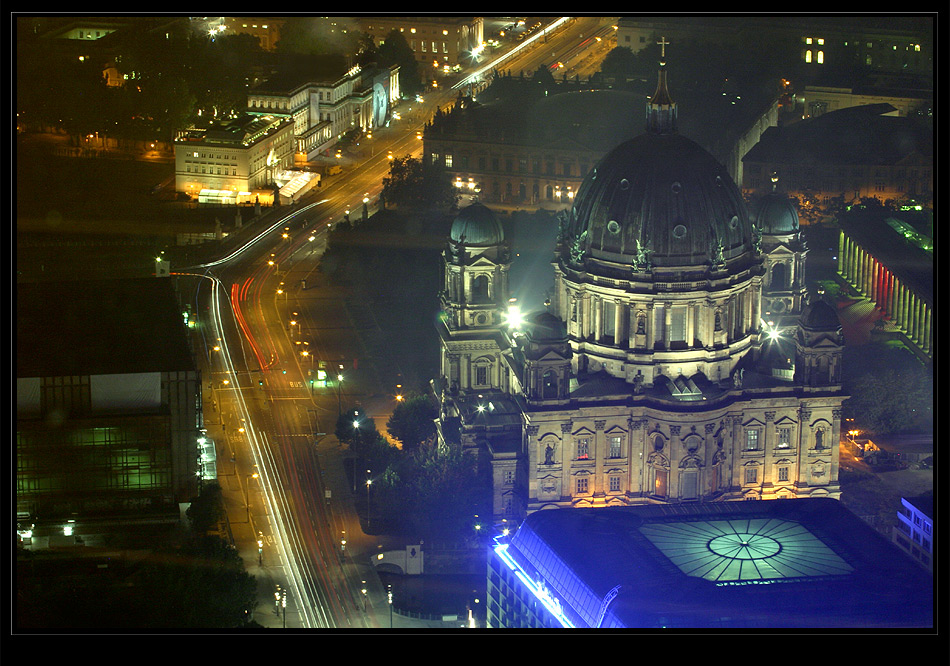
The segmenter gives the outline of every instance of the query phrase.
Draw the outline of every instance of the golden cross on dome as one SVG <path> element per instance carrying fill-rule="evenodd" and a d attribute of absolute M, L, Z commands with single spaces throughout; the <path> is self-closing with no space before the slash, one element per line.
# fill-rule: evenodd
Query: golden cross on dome
<path fill-rule="evenodd" d="M 662 36 L 660 41 L 656 43 L 660 45 L 661 45 L 661 58 L 665 58 L 665 46 L 671 43 L 667 41 L 666 42 L 665 36 Z"/>

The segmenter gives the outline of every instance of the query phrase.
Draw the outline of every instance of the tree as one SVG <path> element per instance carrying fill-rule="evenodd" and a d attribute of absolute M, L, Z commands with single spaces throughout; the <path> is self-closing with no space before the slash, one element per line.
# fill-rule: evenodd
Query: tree
<path fill-rule="evenodd" d="M 622 83 L 638 74 L 637 70 L 638 60 L 637 56 L 627 47 L 615 47 L 606 54 L 601 64 L 600 70 L 606 79 L 612 79 L 617 82 Z"/>
<path fill-rule="evenodd" d="M 415 53 L 399 30 L 393 29 L 386 36 L 382 43 L 376 48 L 380 67 L 390 67 L 397 64 L 399 68 L 399 81 L 400 89 L 405 96 L 412 97 L 424 91 L 424 86 Z"/>
<path fill-rule="evenodd" d="M 221 486 L 216 482 L 212 481 L 202 485 L 198 496 L 193 499 L 186 513 L 195 532 L 204 533 L 216 526 L 218 522 L 226 516 Z"/>
<path fill-rule="evenodd" d="M 855 426 L 879 435 L 901 432 L 931 430 L 933 425 L 933 370 L 925 366 L 906 348 L 878 343 L 869 343 L 856 347 L 847 347 L 845 351 L 843 383 L 845 392 L 850 396 L 844 403 L 845 415 L 855 419 Z"/>
<path fill-rule="evenodd" d="M 397 404 L 387 423 L 387 431 L 402 443 L 404 450 L 410 450 L 415 448 L 435 434 L 435 425 L 434 421 L 438 416 L 438 409 L 426 395 L 415 395 L 406 398 Z"/>
<path fill-rule="evenodd" d="M 342 29 L 335 18 L 307 16 L 295 16 L 287 19 L 281 29 L 280 38 L 274 49 L 279 53 L 287 54 L 324 55 L 331 54 L 350 55 L 356 52 L 358 33 Z"/>
<path fill-rule="evenodd" d="M 389 176 L 384 178 L 381 196 L 388 205 L 427 208 L 438 210 L 446 210 L 456 206 L 458 196 L 445 171 L 439 166 L 425 163 L 411 156 L 396 158 L 391 162 Z"/>

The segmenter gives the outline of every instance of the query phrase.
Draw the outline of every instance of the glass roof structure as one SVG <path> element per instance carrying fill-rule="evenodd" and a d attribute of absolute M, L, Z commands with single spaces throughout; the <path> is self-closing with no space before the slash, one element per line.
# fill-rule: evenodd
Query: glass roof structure
<path fill-rule="evenodd" d="M 790 520 L 756 518 L 749 519 L 650 524 L 640 527 L 641 532 L 686 575 L 699 577 L 716 582 L 763 580 L 847 574 L 853 571 L 852 567 L 801 524 Z"/>
<path fill-rule="evenodd" d="M 517 610 L 531 599 L 536 613 L 546 608 L 545 626 L 569 628 L 808 628 L 933 627 L 933 580 L 905 554 L 835 499 L 814 498 L 749 502 L 723 502 L 539 511 L 529 515 L 515 533 L 499 541 L 493 552 L 498 571 L 508 572 L 495 589 L 506 596 L 489 600 L 499 627 L 525 626 L 527 611 Z"/>

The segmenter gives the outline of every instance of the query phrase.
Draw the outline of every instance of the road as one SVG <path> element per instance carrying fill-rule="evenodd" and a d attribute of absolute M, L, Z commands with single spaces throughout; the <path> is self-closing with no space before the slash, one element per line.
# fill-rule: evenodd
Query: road
<path fill-rule="evenodd" d="M 208 422 L 220 441 L 219 479 L 239 504 L 228 509 L 239 551 L 252 552 L 260 541 L 256 571 L 276 595 L 274 609 L 281 626 L 296 628 L 374 628 L 391 622 L 384 596 L 367 557 L 379 540 L 363 534 L 342 467 L 342 451 L 332 434 L 340 412 L 386 390 L 372 363 L 356 363 L 364 354 L 344 292 L 323 284 L 318 268 L 330 228 L 348 216 L 354 222 L 374 213 L 391 157 L 421 156 L 422 143 L 416 135 L 426 117 L 454 102 L 458 89 L 447 86 L 430 94 L 390 127 L 374 130 L 373 135 L 340 160 L 345 173 L 331 177 L 292 206 L 274 208 L 241 234 L 243 243 L 215 261 L 175 272 L 195 276 L 198 292 L 207 309 L 204 329 L 207 367 L 203 374 L 213 397 Z M 504 60 L 527 70 L 554 54 L 579 58 L 598 43 L 590 38 L 598 19 L 576 19 Z M 329 381 L 325 387 L 315 383 L 318 369 L 326 369 Z"/>

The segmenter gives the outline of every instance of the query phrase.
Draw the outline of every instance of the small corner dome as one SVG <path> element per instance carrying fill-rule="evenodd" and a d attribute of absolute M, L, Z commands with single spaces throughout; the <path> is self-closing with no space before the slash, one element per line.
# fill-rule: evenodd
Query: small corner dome
<path fill-rule="evenodd" d="M 799 214 L 793 202 L 786 196 L 777 192 L 770 192 L 759 199 L 754 203 L 750 212 L 753 223 L 760 229 L 763 234 L 771 234 L 775 235 L 797 233 L 799 229 Z"/>
<path fill-rule="evenodd" d="M 495 214 L 483 204 L 476 202 L 462 209 L 458 214 L 453 222 L 450 233 L 451 240 L 456 243 L 463 242 L 467 245 L 484 246 L 501 244 L 504 240 L 504 233 L 502 225 Z"/>
<path fill-rule="evenodd" d="M 561 320 L 553 314 L 547 311 L 530 314 L 525 320 L 525 334 L 532 342 L 544 342 L 561 341 L 567 338 L 566 328 Z"/>
<path fill-rule="evenodd" d="M 801 326 L 806 329 L 813 330 L 833 331 L 838 329 L 841 325 L 840 320 L 834 308 L 825 301 L 821 299 L 814 299 L 804 307 L 800 318 Z"/>

